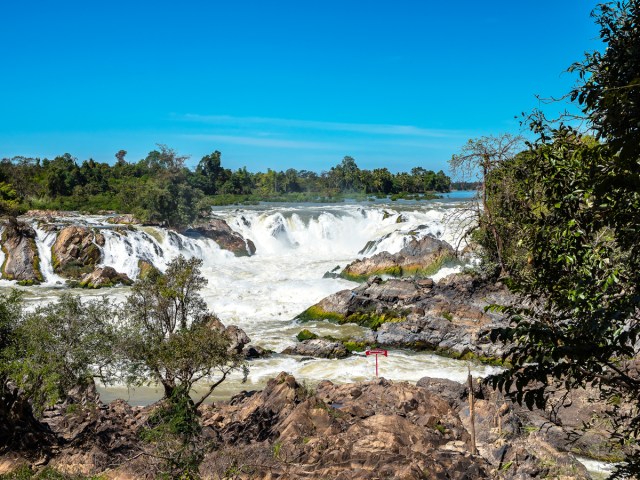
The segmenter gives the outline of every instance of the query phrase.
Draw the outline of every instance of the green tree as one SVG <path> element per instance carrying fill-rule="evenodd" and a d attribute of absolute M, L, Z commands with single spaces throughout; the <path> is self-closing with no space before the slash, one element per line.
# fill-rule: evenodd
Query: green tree
<path fill-rule="evenodd" d="M 596 387 L 611 405 L 612 438 L 619 442 L 627 456 L 617 475 L 640 476 L 640 241 L 640 162 L 637 100 L 640 96 L 640 56 L 639 1 L 602 5 L 595 13 L 605 47 L 602 52 L 587 54 L 584 63 L 572 67 L 580 72 L 582 81 L 571 94 L 580 103 L 600 141 L 596 142 L 565 125 L 552 126 L 539 116 L 533 117 L 532 126 L 540 137 L 522 157 L 519 168 L 523 173 L 517 180 L 522 194 L 518 202 L 511 202 L 509 211 L 496 213 L 517 218 L 522 230 L 518 242 L 528 255 L 529 273 L 513 278 L 512 287 L 526 298 L 526 308 L 509 308 L 513 325 L 500 331 L 498 336 L 514 345 L 507 355 L 513 367 L 493 379 L 495 385 L 506 391 L 514 390 L 518 399 L 529 405 L 545 403 L 548 385 L 554 380 L 569 389 L 590 385 Z"/>
<path fill-rule="evenodd" d="M 221 152 L 217 151 L 203 157 L 196 168 L 196 174 L 200 175 L 203 179 L 202 188 L 203 192 L 207 195 L 212 195 L 216 194 L 219 188 L 226 180 L 225 170 L 221 165 Z"/>
<path fill-rule="evenodd" d="M 112 308 L 107 300 L 82 302 L 79 297 L 66 294 L 53 303 L 37 307 L 33 312 L 23 313 L 21 295 L 15 291 L 7 296 L 0 297 L 0 376 L 4 389 L 10 389 L 7 382 L 18 388 L 22 399 L 28 401 L 37 414 L 56 401 L 65 399 L 68 392 L 76 386 L 91 384 L 96 377 L 106 382 L 111 380 L 112 352 L 114 333 L 110 323 L 114 315 Z"/>
<path fill-rule="evenodd" d="M 10 185 L 4 182 L 0 182 L 0 215 L 7 215 L 14 216 L 18 214 L 19 210 L 19 200 L 16 193 L 15 189 Z"/>
<path fill-rule="evenodd" d="M 170 263 L 165 274 L 154 274 L 137 281 L 134 285 L 126 303 L 123 314 L 124 335 L 122 347 L 129 383 L 142 384 L 150 382 L 162 385 L 165 398 L 177 401 L 191 393 L 196 382 L 210 382 L 205 392 L 193 403 L 194 409 L 201 405 L 223 381 L 234 371 L 243 369 L 245 364 L 242 357 L 229 350 L 229 339 L 218 329 L 213 326 L 214 315 L 207 310 L 205 302 L 199 293 L 206 283 L 206 279 L 200 275 L 201 259 L 189 259 L 179 256 Z"/>
<path fill-rule="evenodd" d="M 459 154 L 453 155 L 449 162 L 450 169 L 455 178 L 466 180 L 470 178 L 477 178 L 480 182 L 479 196 L 481 201 L 481 209 L 477 209 L 474 204 L 470 204 L 470 209 L 474 210 L 477 218 L 477 226 L 481 231 L 490 233 L 495 246 L 493 250 L 502 276 L 506 275 L 507 271 L 503 253 L 503 244 L 504 240 L 500 235 L 494 218 L 495 214 L 489 205 L 486 185 L 488 177 L 492 171 L 505 162 L 512 160 L 515 155 L 523 145 L 523 141 L 521 137 L 508 134 L 503 134 L 499 136 L 488 136 L 477 139 L 470 139 L 462 148 Z M 472 230 L 477 227 L 473 226 Z"/>

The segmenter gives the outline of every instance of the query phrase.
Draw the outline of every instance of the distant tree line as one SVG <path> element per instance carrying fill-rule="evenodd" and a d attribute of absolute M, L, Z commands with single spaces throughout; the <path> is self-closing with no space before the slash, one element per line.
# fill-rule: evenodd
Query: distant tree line
<path fill-rule="evenodd" d="M 252 173 L 243 167 L 233 171 L 222 166 L 221 153 L 217 151 L 203 157 L 194 170 L 186 167 L 185 162 L 188 158 L 163 145 L 137 162 L 127 162 L 125 150 L 117 151 L 115 164 L 100 163 L 90 159 L 80 163 L 68 153 L 50 160 L 18 156 L 0 161 L 0 212 L 10 213 L 33 208 L 89 211 L 110 210 L 135 213 L 142 221 L 163 223 L 171 227 L 187 225 L 195 219 L 200 211 L 214 204 L 232 203 L 244 200 L 236 196 L 252 196 L 252 200 L 316 200 L 335 199 L 354 194 L 367 195 L 421 194 L 451 191 L 451 180 L 443 171 L 435 172 L 417 166 L 409 172 L 392 173 L 386 168 L 368 170 L 360 169 L 352 157 L 347 156 L 337 165 L 322 173 L 293 169 Z"/>

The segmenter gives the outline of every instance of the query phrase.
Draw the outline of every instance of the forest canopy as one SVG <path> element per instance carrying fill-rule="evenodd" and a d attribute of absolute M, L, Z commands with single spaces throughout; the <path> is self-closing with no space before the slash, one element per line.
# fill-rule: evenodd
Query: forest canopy
<path fill-rule="evenodd" d="M 0 213 L 14 213 L 29 209 L 49 209 L 89 211 L 111 210 L 136 214 L 142 221 L 159 223 L 172 227 L 186 226 L 196 218 L 199 212 L 212 205 L 266 201 L 336 201 L 348 196 L 375 195 L 379 196 L 400 195 L 416 198 L 432 198 L 431 192 L 448 192 L 451 188 L 451 180 L 442 170 L 437 172 L 416 167 L 409 172 L 391 173 L 386 167 L 370 170 L 360 169 L 352 157 L 346 156 L 339 164 L 320 174 L 306 170 L 289 169 L 285 171 L 250 172 L 244 167 L 234 171 L 223 167 L 220 152 L 216 151 L 203 157 L 192 171 L 184 165 L 188 158 L 163 145 L 159 146 L 138 162 L 127 162 L 124 149 L 117 152 L 114 164 L 100 163 L 91 159 L 80 162 L 68 153 L 51 159 L 21 157 L 5 158 L 0 163 Z"/>

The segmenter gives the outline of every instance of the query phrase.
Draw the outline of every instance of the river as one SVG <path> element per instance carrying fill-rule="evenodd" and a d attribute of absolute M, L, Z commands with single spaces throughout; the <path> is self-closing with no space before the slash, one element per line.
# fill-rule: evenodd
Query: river
<path fill-rule="evenodd" d="M 464 195 L 454 194 L 443 199 L 423 202 L 385 201 L 323 205 L 315 204 L 268 204 L 246 207 L 228 207 L 215 209 L 213 213 L 224 218 L 232 228 L 255 243 L 256 255 L 249 257 L 236 257 L 207 239 L 188 237 L 154 227 L 136 227 L 130 231 L 117 231 L 100 216 L 79 216 L 68 221 L 100 227 L 106 238 L 101 262 L 135 278 L 138 272 L 138 259 L 148 260 L 161 269 L 175 256 L 199 257 L 204 261 L 202 272 L 209 282 L 202 293 L 210 309 L 227 325 L 234 324 L 245 330 L 254 344 L 278 352 L 295 342 L 295 335 L 304 327 L 322 335 L 353 336 L 362 330 L 353 324 L 340 326 L 325 322 L 315 322 L 301 326 L 293 317 L 323 298 L 342 289 L 354 288 L 357 284 L 338 278 L 323 278 L 324 273 L 345 266 L 355 259 L 383 251 L 398 252 L 411 237 L 430 234 L 455 244 L 468 221 L 461 208 Z M 375 374 L 374 358 L 357 355 L 341 360 L 305 359 L 276 353 L 272 357 L 250 361 L 248 381 L 243 384 L 238 373 L 216 390 L 213 400 L 227 398 L 242 390 L 259 389 L 272 377 L 283 371 L 291 372 L 298 379 L 312 384 L 324 379 L 336 382 L 347 382 L 371 379 Z M 425 375 L 463 381 L 467 375 L 467 363 L 431 354 L 392 349 L 387 357 L 380 358 L 380 375 L 388 379 L 415 382 Z M 52 300 L 62 292 L 70 291 L 48 265 L 53 235 L 38 228 L 38 246 L 42 259 L 45 282 L 42 286 L 24 288 L 30 305 Z M 99 387 L 104 401 L 121 397 L 133 404 L 146 404 L 160 397 L 160 391 L 153 387 L 129 389 L 123 386 Z M 129 288 L 117 287 L 100 291 L 71 290 L 84 297 L 107 296 L 115 302 L 124 300 Z M 458 270 L 463 266 L 448 264 L 434 276 L 435 280 Z M 495 371 L 490 367 L 472 364 L 472 372 L 479 377 Z M 0 281 L 0 288 L 15 287 L 12 282 Z"/>

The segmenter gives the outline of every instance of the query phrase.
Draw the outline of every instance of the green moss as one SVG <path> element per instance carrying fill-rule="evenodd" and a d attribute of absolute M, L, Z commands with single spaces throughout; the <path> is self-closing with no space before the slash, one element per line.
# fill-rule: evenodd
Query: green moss
<path fill-rule="evenodd" d="M 297 316 L 296 319 L 303 322 L 317 320 L 326 320 L 338 323 L 345 323 L 345 316 L 334 312 L 328 312 L 324 310 L 316 305 L 310 307 L 306 310 Z"/>
<path fill-rule="evenodd" d="M 138 260 L 138 269 L 139 267 L 138 279 L 143 280 L 147 278 L 152 275 L 160 275 L 160 271 L 154 266 L 150 263 L 146 261 L 142 260 Z"/>
<path fill-rule="evenodd" d="M 307 329 L 304 329 L 297 334 L 296 337 L 298 341 L 303 341 L 307 340 L 316 339 L 318 338 L 318 335 L 312 332 Z"/>
<path fill-rule="evenodd" d="M 295 318 L 303 322 L 318 320 L 325 320 L 339 324 L 354 323 L 361 326 L 376 330 L 384 323 L 399 322 L 406 320 L 406 314 L 390 310 L 384 312 L 379 314 L 375 312 L 357 312 L 347 316 L 332 312 L 328 312 L 315 305 L 306 310 Z"/>
<path fill-rule="evenodd" d="M 442 317 L 451 322 L 452 320 L 453 322 L 453 317 L 452 313 L 447 311 L 442 313 Z"/>
<path fill-rule="evenodd" d="M 375 347 L 375 345 L 370 345 L 364 342 L 364 341 L 344 340 L 346 341 L 342 341 L 342 342 L 345 347 L 350 353 L 353 352 L 361 352 L 365 350 L 367 346 Z"/>
<path fill-rule="evenodd" d="M 57 257 L 54 252 L 54 248 L 52 245 L 51 250 L 51 260 L 54 271 L 57 271 L 58 267 L 59 267 L 60 263 L 59 259 Z"/>
<path fill-rule="evenodd" d="M 446 427 L 443 425 L 438 421 L 434 426 L 434 430 L 435 430 L 444 435 L 446 432 Z"/>
<path fill-rule="evenodd" d="M 113 282 L 108 282 L 100 284 L 95 284 L 91 282 L 87 281 L 85 282 L 79 282 L 77 285 L 78 287 L 88 289 L 95 289 L 114 287 L 117 284 Z"/>
<path fill-rule="evenodd" d="M 2 237 L 2 244 L 1 248 L 5 256 L 4 255 L 4 260 L 1 268 L 2 276 L 7 279 L 10 279 L 5 270 L 6 264 L 8 260 L 8 252 L 5 246 L 6 238 L 6 234 L 7 233 L 3 232 Z"/>
<path fill-rule="evenodd" d="M 400 315 L 395 312 L 390 311 L 380 314 L 369 312 L 355 313 L 347 317 L 340 323 L 354 323 L 361 326 L 369 328 L 375 331 L 384 323 L 397 323 L 406 320 L 405 316 Z"/>
<path fill-rule="evenodd" d="M 425 267 L 417 266 L 408 266 L 402 267 L 398 265 L 390 267 L 374 270 L 366 274 L 354 274 L 344 271 L 340 273 L 340 277 L 352 281 L 361 283 L 366 281 L 371 277 L 384 275 L 398 278 L 401 277 L 427 277 L 435 274 L 448 262 L 452 261 L 456 258 L 448 253 L 444 253 L 436 258 L 432 263 Z"/>
<path fill-rule="evenodd" d="M 37 250 L 37 246 L 34 239 L 28 239 L 34 255 L 32 266 L 35 275 L 35 279 L 21 280 L 17 281 L 18 285 L 25 286 L 39 285 L 44 279 L 40 269 L 40 259 Z M 2 245 L 1 249 L 5 255 L 3 263 L 0 269 L 3 278 L 10 280 L 15 280 L 14 276 L 7 273 L 5 269 L 9 257 L 9 253 L 5 246 L 7 238 L 6 231 L 3 231 L 1 239 Z"/>
<path fill-rule="evenodd" d="M 30 238 L 29 240 L 31 248 L 34 253 L 33 262 L 32 266 L 36 279 L 34 280 L 34 284 L 38 284 L 43 281 L 44 281 L 44 277 L 41 271 L 40 266 L 40 259 L 35 240 Z"/>

